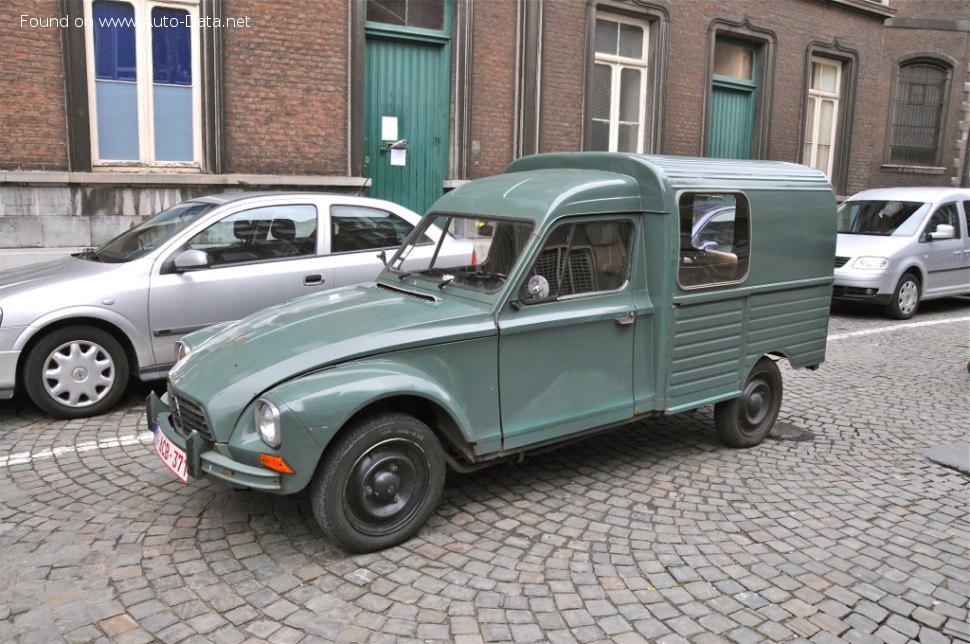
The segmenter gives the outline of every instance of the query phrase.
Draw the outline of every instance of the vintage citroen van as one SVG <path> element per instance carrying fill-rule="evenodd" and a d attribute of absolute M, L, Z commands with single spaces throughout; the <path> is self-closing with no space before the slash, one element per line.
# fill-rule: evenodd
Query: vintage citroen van
<path fill-rule="evenodd" d="M 417 532 L 439 501 L 446 468 L 467 471 L 654 413 L 672 414 L 713 404 L 716 429 L 724 444 L 741 448 L 759 445 L 775 424 L 782 398 L 781 358 L 796 368 L 817 368 L 825 356 L 836 234 L 836 203 L 829 181 L 814 169 L 788 163 L 684 158 L 608 153 L 534 155 L 512 163 L 503 174 L 469 183 L 439 199 L 375 282 L 294 300 L 233 323 L 187 335 L 164 396 L 148 399 L 148 420 L 160 459 L 181 479 L 205 477 L 228 486 L 289 495 L 309 486 L 314 514 L 325 532 L 350 552 L 372 551 L 399 543 Z M 422 232 L 433 226 L 474 245 L 469 264 L 439 252 Z"/>

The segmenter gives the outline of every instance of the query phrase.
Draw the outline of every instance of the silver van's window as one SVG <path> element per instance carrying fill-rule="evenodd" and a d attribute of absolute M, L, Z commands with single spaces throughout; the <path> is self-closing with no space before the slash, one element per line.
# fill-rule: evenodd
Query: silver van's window
<path fill-rule="evenodd" d="M 750 219 L 747 199 L 743 195 L 730 193 L 686 193 L 680 196 L 679 208 L 680 226 L 680 253 L 678 267 L 678 280 L 682 288 L 694 288 L 741 281 L 746 276 L 749 262 Z"/>

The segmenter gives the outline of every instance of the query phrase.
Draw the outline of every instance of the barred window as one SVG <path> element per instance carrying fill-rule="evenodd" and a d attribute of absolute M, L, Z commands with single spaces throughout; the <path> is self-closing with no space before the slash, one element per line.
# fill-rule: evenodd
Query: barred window
<path fill-rule="evenodd" d="M 917 165 L 935 165 L 939 163 L 941 150 L 940 145 L 949 74 L 949 68 L 932 61 L 919 60 L 899 65 L 893 103 L 890 145 L 890 162 Z"/>

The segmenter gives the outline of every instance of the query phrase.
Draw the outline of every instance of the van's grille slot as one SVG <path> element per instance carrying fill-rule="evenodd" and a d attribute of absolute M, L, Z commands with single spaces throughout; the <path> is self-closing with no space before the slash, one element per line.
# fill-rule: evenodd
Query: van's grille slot
<path fill-rule="evenodd" d="M 214 438 L 201 405 L 177 393 L 170 386 L 168 390 L 172 415 L 172 422 L 176 431 L 184 437 L 188 437 L 193 430 L 198 432 L 204 439 L 210 442 L 214 442 Z"/>

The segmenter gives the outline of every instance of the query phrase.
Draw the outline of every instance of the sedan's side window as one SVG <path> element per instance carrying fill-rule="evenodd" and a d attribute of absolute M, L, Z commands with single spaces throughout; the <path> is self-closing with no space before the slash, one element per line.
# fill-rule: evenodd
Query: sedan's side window
<path fill-rule="evenodd" d="M 582 294 L 615 291 L 622 289 L 628 282 L 634 225 L 628 220 L 591 221 L 561 224 L 552 231 L 538 255 L 520 292 L 524 302 L 546 301 Z M 531 277 L 540 276 L 548 285 L 548 295 L 537 297 L 529 292 Z"/>
<path fill-rule="evenodd" d="M 331 234 L 331 252 L 338 253 L 387 248 L 399 246 L 413 229 L 413 225 L 394 213 L 374 208 L 345 205 L 335 205 L 330 208 Z"/>
<path fill-rule="evenodd" d="M 261 207 L 232 214 L 209 227 L 191 239 L 187 248 L 205 251 L 209 257 L 211 266 L 217 266 L 316 255 L 317 211 L 313 205 L 305 204 L 288 205 Z"/>

